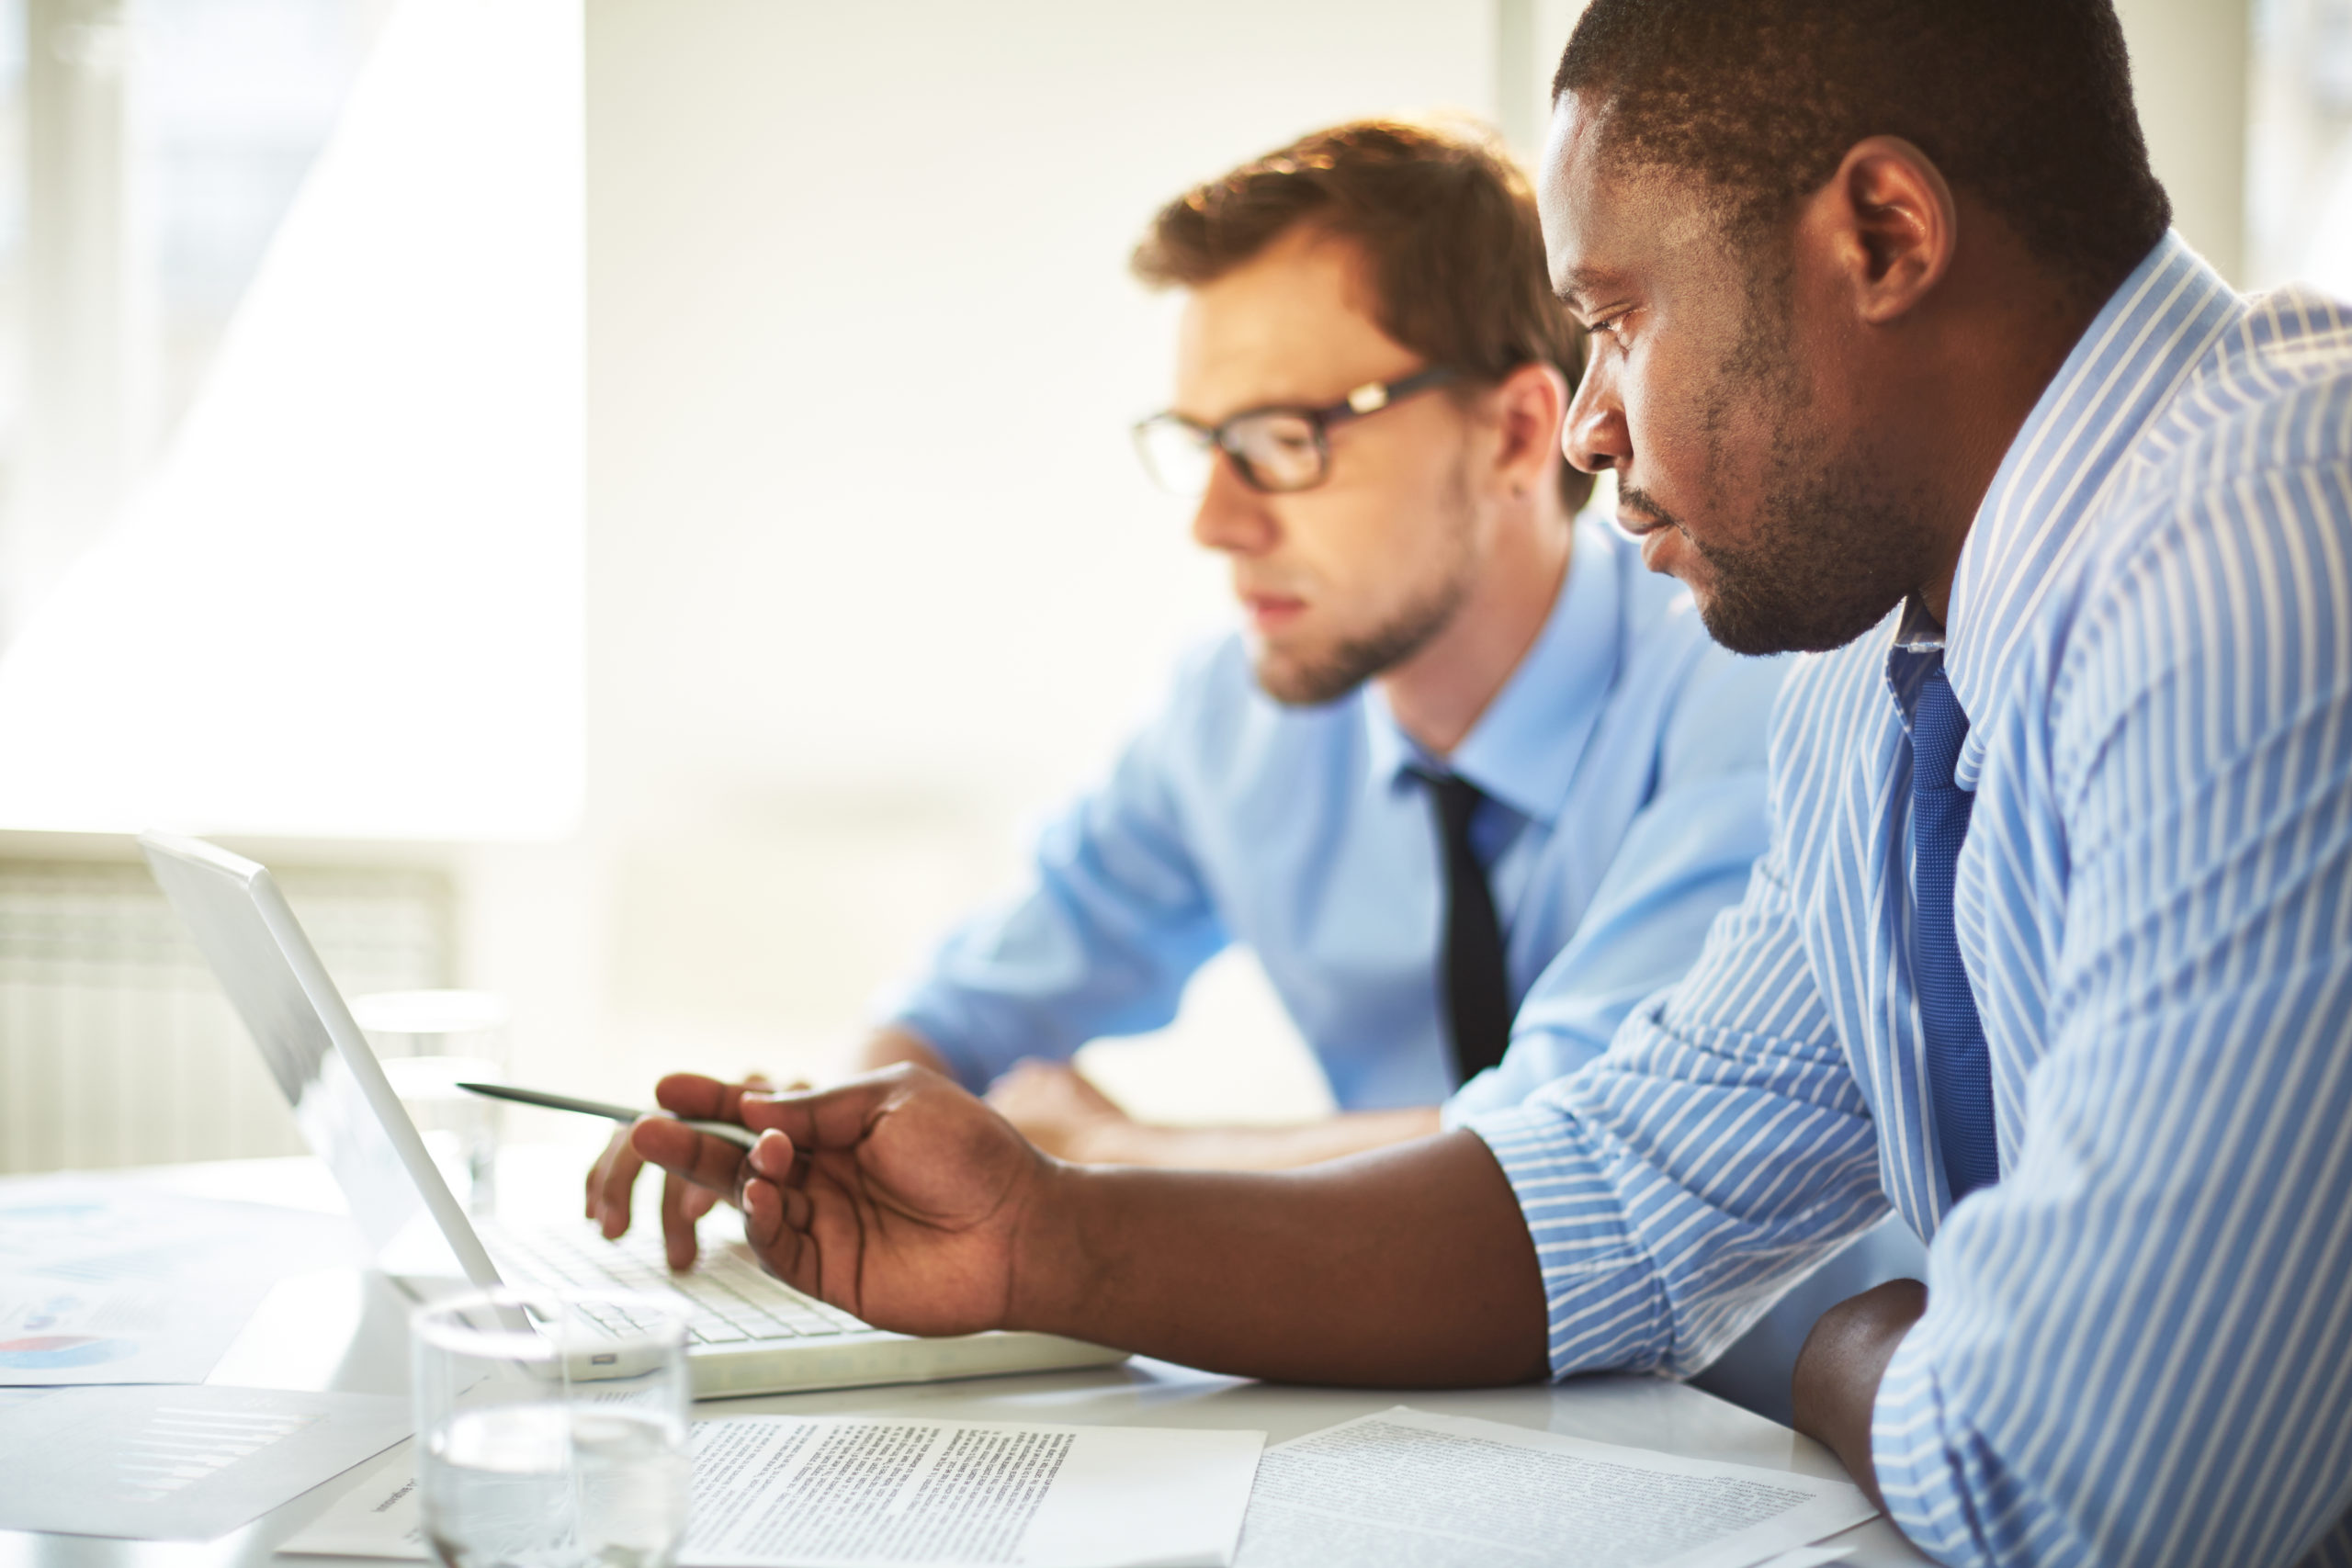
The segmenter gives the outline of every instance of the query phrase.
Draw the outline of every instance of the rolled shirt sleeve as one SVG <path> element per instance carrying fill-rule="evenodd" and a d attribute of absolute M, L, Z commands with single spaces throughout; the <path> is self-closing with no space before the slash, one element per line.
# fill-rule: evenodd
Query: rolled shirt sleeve
<path fill-rule="evenodd" d="M 1794 1281 L 1884 1214 L 1871 1119 L 1811 981 L 1785 880 L 1770 857 L 1757 864 L 1743 902 L 1718 917 L 1697 963 L 1679 985 L 1642 1003 L 1606 1054 L 1582 1071 L 1546 1086 L 1518 1108 L 1472 1116 L 1466 1125 L 1489 1145 L 1510 1179 L 1536 1247 L 1546 1293 L 1553 1375 L 1607 1368 L 1695 1372 L 1719 1355 Z"/>

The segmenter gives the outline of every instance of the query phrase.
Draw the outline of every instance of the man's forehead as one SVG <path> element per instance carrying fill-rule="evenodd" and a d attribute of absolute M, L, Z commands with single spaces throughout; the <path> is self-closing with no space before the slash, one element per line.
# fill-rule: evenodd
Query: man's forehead
<path fill-rule="evenodd" d="M 1612 195 L 1599 155 L 1600 108 L 1580 94 L 1563 94 L 1555 106 L 1541 161 L 1537 191 L 1539 214 L 1554 288 L 1565 299 L 1583 299 L 1610 281 L 1612 269 L 1606 260 Z"/>
<path fill-rule="evenodd" d="M 1583 94 L 1563 94 L 1550 121 L 1537 184 L 1538 207 L 1552 288 L 1571 307 L 1594 303 L 1600 296 L 1625 288 L 1661 257 L 1713 233 L 1713 223 L 1699 181 L 1673 176 L 1666 170 L 1613 154 L 1606 134 L 1606 109 Z"/>
<path fill-rule="evenodd" d="M 1181 319 L 1177 370 L 1182 412 L 1204 421 L 1269 402 L 1328 400 L 1363 380 L 1400 373 L 1415 357 L 1390 339 L 1375 320 L 1368 263 L 1360 243 L 1304 229 L 1275 242 L 1258 256 L 1223 276 L 1189 291 Z"/>

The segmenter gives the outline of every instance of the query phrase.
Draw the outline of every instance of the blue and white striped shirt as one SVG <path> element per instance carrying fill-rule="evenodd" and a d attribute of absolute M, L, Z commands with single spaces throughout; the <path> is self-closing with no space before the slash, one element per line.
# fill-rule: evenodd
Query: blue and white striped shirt
<path fill-rule="evenodd" d="M 1906 716 L 1928 660 L 1882 630 L 1799 666 L 1776 709 L 1771 756 L 1773 846 L 1683 982 L 1636 1010 L 1601 1059 L 1518 1108 L 1474 1121 L 1511 1179 L 1538 1247 L 1548 1294 L 1552 1368 L 1702 1367 L 1792 1278 L 1892 1205 L 1929 1244 L 1930 1305 L 1883 1378 L 1872 1423 L 1875 1466 L 1896 1525 L 1943 1562 L 2261 1564 L 2352 1561 L 2352 321 L 2337 302 L 2297 289 L 2248 302 L 2169 235 L 2101 311 L 2017 435 L 1973 525 L 1951 598 L 1945 668 L 1973 724 L 1957 778 L 1977 795 L 1958 874 L 1956 927 L 1992 1056 L 2003 1181 L 1951 1204 L 1935 1145 L 1910 956 Z"/>

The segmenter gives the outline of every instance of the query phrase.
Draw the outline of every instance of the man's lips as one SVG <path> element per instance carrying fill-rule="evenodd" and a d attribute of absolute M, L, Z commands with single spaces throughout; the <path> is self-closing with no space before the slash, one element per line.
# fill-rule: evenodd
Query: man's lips
<path fill-rule="evenodd" d="M 1644 567 L 1653 573 L 1670 574 L 1673 567 L 1669 558 L 1681 536 L 1678 529 L 1664 525 L 1655 525 L 1640 535 L 1640 547 Z"/>
<path fill-rule="evenodd" d="M 1306 605 L 1303 599 L 1281 594 L 1244 592 L 1239 598 L 1254 626 L 1261 632 L 1271 631 L 1291 623 L 1305 612 Z"/>
<path fill-rule="evenodd" d="M 1616 514 L 1617 525 L 1628 535 L 1639 540 L 1644 566 L 1652 572 L 1667 574 L 1672 571 L 1671 557 L 1679 541 L 1684 536 L 1679 525 L 1655 514 L 1621 506 Z"/>

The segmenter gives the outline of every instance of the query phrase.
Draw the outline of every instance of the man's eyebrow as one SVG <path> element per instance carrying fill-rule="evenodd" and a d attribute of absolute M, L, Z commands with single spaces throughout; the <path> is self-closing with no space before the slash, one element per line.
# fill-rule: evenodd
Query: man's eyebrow
<path fill-rule="evenodd" d="M 1612 280 L 1607 273 L 1593 267 L 1576 267 L 1560 274 L 1555 282 L 1555 296 L 1563 305 L 1574 309 L 1580 299 L 1587 299 L 1603 290 Z"/>

